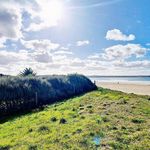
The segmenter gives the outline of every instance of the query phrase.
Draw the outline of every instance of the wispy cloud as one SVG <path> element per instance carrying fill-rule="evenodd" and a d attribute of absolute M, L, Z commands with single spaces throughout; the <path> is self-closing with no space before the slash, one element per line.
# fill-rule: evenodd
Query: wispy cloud
<path fill-rule="evenodd" d="M 83 46 L 91 44 L 90 43 L 90 41 L 86 40 L 82 40 L 84 41 L 77 41 L 76 45 L 79 46 Z"/>
<path fill-rule="evenodd" d="M 104 0 L 106 1 L 97 2 L 99 3 L 94 3 L 90 5 L 79 6 L 73 7 L 69 7 L 72 9 L 83 9 L 92 8 L 104 6 L 109 5 L 120 2 L 120 1 L 124 1 L 122 0 Z"/>

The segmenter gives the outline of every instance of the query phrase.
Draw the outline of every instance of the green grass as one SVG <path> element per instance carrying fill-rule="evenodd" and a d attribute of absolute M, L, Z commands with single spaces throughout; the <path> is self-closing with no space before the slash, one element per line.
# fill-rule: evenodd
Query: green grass
<path fill-rule="evenodd" d="M 102 89 L 98 90 L 66 101 L 51 105 L 47 107 L 42 111 L 35 111 L 31 113 L 24 115 L 12 118 L 4 123 L 0 124 L 0 150 L 5 150 L 9 149 L 16 150 L 70 150 L 93 150 L 100 149 L 107 150 L 111 149 L 122 150 L 150 150 L 150 103 L 148 96 L 139 96 L 132 94 L 127 94 L 119 92 L 108 90 Z M 92 140 L 96 137 L 100 137 L 100 145 L 96 145 L 96 143 Z"/>

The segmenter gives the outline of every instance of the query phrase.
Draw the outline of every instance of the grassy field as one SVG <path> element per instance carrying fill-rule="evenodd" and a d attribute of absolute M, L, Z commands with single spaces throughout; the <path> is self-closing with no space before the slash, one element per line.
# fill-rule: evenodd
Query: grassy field
<path fill-rule="evenodd" d="M 107 150 L 111 149 L 120 150 L 150 150 L 150 98 L 147 96 L 139 96 L 132 94 L 127 94 L 119 92 L 102 89 L 98 89 L 98 90 L 69 100 L 48 106 L 43 110 L 34 110 L 33 112 L 23 115 L 11 118 L 6 122 L 0 124 L 0 150 L 5 150 L 9 149 L 16 150 L 61 150 L 94 150 L 98 149 Z"/>

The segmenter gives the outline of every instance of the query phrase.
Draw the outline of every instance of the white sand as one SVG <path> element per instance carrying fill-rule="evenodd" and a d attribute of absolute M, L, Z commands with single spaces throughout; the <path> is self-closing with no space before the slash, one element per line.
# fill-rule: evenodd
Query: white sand
<path fill-rule="evenodd" d="M 95 84 L 99 87 L 101 87 L 114 90 L 121 91 L 127 93 L 132 93 L 142 95 L 150 95 L 150 85 L 133 84 L 125 83 L 110 83 L 98 82 Z"/>

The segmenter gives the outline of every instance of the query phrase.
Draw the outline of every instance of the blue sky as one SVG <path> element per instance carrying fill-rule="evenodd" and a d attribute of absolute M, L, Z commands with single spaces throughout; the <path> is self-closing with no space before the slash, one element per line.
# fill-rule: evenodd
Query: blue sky
<path fill-rule="evenodd" d="M 17 74 L 26 67 L 31 67 L 39 74 L 64 74 L 77 72 L 89 75 L 150 75 L 150 15 L 149 11 L 150 7 L 150 0 L 89 0 L 91 1 L 83 0 L 19 0 L 21 1 L 13 0 L 1 0 L 0 3 L 0 73 L 11 74 Z"/>

